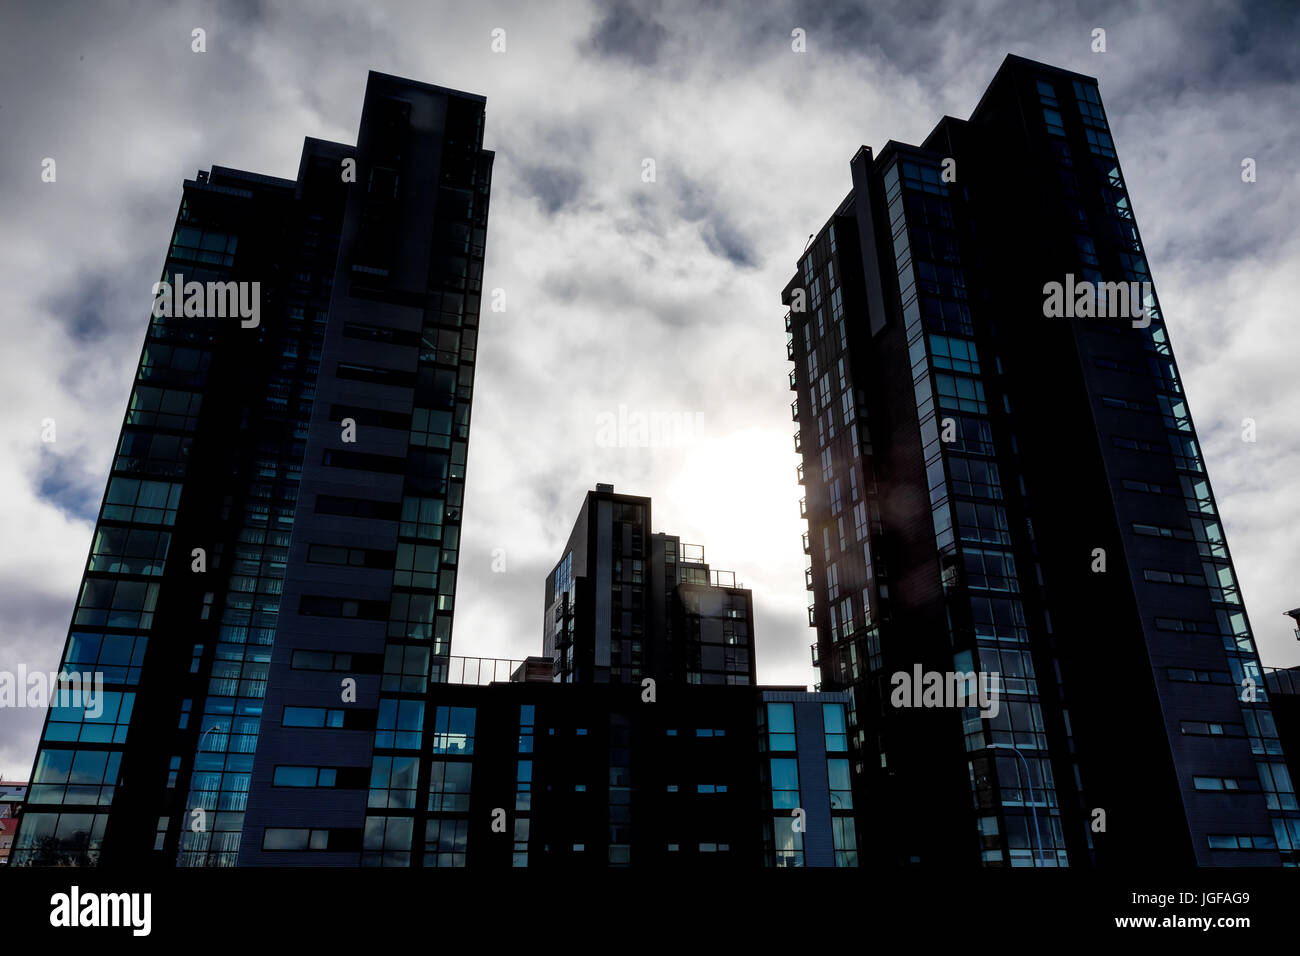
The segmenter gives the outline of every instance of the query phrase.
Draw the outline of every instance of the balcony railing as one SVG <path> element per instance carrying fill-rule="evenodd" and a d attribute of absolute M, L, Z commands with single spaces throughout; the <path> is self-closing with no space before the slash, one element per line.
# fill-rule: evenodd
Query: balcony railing
<path fill-rule="evenodd" d="M 813 568 L 810 566 L 805 569 L 805 578 L 806 590 L 812 591 L 814 587 L 813 578 Z"/>
<path fill-rule="evenodd" d="M 794 390 L 797 391 L 797 379 L 796 370 L 792 369 L 789 373 L 788 377 L 790 390 Z"/>
<path fill-rule="evenodd" d="M 799 463 L 796 468 L 797 482 L 800 484 L 804 484 L 804 467 L 802 463 Z"/>
<path fill-rule="evenodd" d="M 792 336 L 787 339 L 787 356 L 789 360 L 794 361 L 795 359 L 795 343 Z"/>
<path fill-rule="evenodd" d="M 793 436 L 794 442 L 794 446 L 796 453 L 802 453 L 802 447 L 801 432 L 797 431 Z"/>
<path fill-rule="evenodd" d="M 799 422 L 799 404 L 797 399 L 790 404 L 792 417 L 792 421 Z"/>
<path fill-rule="evenodd" d="M 792 311 L 788 311 L 785 315 L 785 328 L 787 332 L 791 332 L 793 327 Z"/>
<path fill-rule="evenodd" d="M 811 548 L 810 533 L 806 531 L 802 533 L 802 544 L 804 553 L 810 555 L 811 553 Z"/>
<path fill-rule="evenodd" d="M 805 518 L 808 516 L 807 497 L 805 496 L 800 499 L 799 503 L 800 513 L 801 517 Z"/>
<path fill-rule="evenodd" d="M 510 682 L 514 672 L 523 662 L 522 660 L 451 656 L 433 658 L 430 679 L 431 683 L 439 683 L 485 685 L 495 682 Z"/>
<path fill-rule="evenodd" d="M 808 613 L 808 620 L 809 626 L 814 627 L 816 626 L 815 615 L 816 604 L 810 604 L 807 609 Z"/>
<path fill-rule="evenodd" d="M 819 644 L 814 642 L 810 645 L 812 666 L 816 667 L 820 667 L 819 654 Z"/>

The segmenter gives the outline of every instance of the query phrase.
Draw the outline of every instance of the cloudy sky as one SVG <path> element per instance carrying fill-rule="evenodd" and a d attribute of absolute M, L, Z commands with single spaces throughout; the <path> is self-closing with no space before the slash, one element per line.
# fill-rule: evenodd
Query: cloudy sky
<path fill-rule="evenodd" d="M 1300 525 L 1300 332 L 1292 283 L 1300 276 L 1300 150 L 1297 25 L 1294 7 L 1264 3 L 939 3 L 655 2 L 635 3 L 261 2 L 137 4 L 11 3 L 0 20 L 0 671 L 57 666 L 183 179 L 215 164 L 293 178 L 304 135 L 353 143 L 370 68 L 487 95 L 486 145 L 497 151 L 484 286 L 507 290 L 507 313 L 485 313 L 480 345 L 454 653 L 519 658 L 540 649 L 543 584 L 587 490 L 599 481 L 654 498 L 656 530 L 678 533 L 754 589 L 761 681 L 808 684 L 812 679 L 780 292 L 804 244 L 850 188 L 848 162 L 859 145 L 920 141 L 942 115 L 967 116 L 1007 52 L 1098 76 L 1265 664 L 1300 664 L 1300 648 L 1281 612 L 1300 604 L 1296 530 Z M 628 414 L 698 414 L 702 432 L 656 448 L 608 447 L 596 424 L 625 405 Z M 0 711 L 0 777 L 26 779 L 42 717 L 39 710 Z M 1241 158 L 1257 160 L 1258 182 L 1241 183 Z M 191 52 L 193 28 L 207 30 L 207 53 Z M 1257 420 L 1258 442 L 1240 440 L 1244 417 Z M 1093 28 L 1106 29 L 1107 52 L 1090 51 Z M 40 181 L 44 158 L 56 159 L 57 182 Z M 792 29 L 806 30 L 807 52 L 791 51 Z M 40 441 L 45 418 L 56 419 L 56 442 Z M 655 159 L 656 182 L 642 183 L 643 159 Z M 505 52 L 491 51 L 493 30 L 505 30 Z M 491 570 L 495 550 L 504 551 L 505 572 Z"/>

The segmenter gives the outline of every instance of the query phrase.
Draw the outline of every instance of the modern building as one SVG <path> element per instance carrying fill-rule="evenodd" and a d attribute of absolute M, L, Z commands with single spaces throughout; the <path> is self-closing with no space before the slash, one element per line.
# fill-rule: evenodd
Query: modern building
<path fill-rule="evenodd" d="M 16 833 L 18 820 L 27 792 L 27 783 L 0 781 L 0 865 L 7 865 Z"/>
<path fill-rule="evenodd" d="M 546 582 L 543 655 L 551 660 L 556 682 L 639 683 L 648 676 L 658 681 L 701 684 L 755 684 L 752 593 L 737 584 L 734 572 L 713 569 L 705 562 L 702 546 L 681 543 L 680 537 L 651 531 L 651 499 L 614 492 L 613 485 L 601 484 L 587 494 L 563 554 Z"/>
<path fill-rule="evenodd" d="M 263 830 L 287 814 L 311 830 L 326 862 L 357 860 L 375 734 L 428 717 L 432 737 L 434 713 L 424 702 L 449 660 L 493 152 L 482 149 L 485 102 L 482 97 L 371 72 L 355 147 L 307 139 L 294 181 L 215 166 L 186 181 L 146 336 L 61 665 L 66 671 L 103 675 L 103 700 L 79 699 L 48 712 L 13 862 L 207 866 L 267 862 Z M 294 763 L 330 763 L 339 785 L 285 791 L 277 786 L 277 769 L 291 753 Z"/>
<path fill-rule="evenodd" d="M 808 245 L 783 293 L 800 464 L 814 647 L 823 689 L 851 691 L 857 720 L 853 741 L 859 811 L 888 822 L 863 849 L 863 865 L 984 866 L 1295 865 L 1300 862 L 1300 818 L 1258 656 L 1123 173 L 1095 79 L 1013 56 L 1006 59 L 968 121 L 945 117 L 919 146 L 889 141 L 878 154 L 864 145 L 850 161 L 852 188 Z M 951 689 L 966 674 L 982 685 L 996 677 L 998 707 L 975 708 L 966 694 L 913 695 L 910 684 L 928 674 Z"/>
<path fill-rule="evenodd" d="M 433 737 L 400 734 L 376 748 L 368 799 L 386 815 L 367 817 L 360 862 L 366 866 L 467 866 L 473 868 L 535 867 L 573 869 L 615 867 L 755 870 L 765 866 L 857 866 L 857 844 L 847 745 L 848 695 L 809 693 L 805 689 L 693 684 L 659 686 L 653 698 L 629 683 L 556 683 L 547 676 L 539 680 L 437 686 Z M 284 863 L 314 863 L 309 834 L 300 828 L 268 829 L 265 838 Z M 310 781 L 322 768 L 288 767 L 280 772 Z"/>

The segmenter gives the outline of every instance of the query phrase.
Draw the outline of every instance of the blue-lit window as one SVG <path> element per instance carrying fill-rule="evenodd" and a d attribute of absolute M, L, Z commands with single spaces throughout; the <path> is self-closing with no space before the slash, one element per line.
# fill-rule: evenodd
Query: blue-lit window
<path fill-rule="evenodd" d="M 933 364 L 937 368 L 979 375 L 980 369 L 974 342 L 967 340 L 932 334 L 929 338 Z"/>
<path fill-rule="evenodd" d="M 389 749 L 419 749 L 421 740 L 424 714 L 424 702 L 420 701 L 381 699 L 376 726 L 375 747 Z"/>
<path fill-rule="evenodd" d="M 797 749 L 795 729 L 794 707 L 792 703 L 767 703 L 768 748 L 773 751 L 792 751 Z"/>
<path fill-rule="evenodd" d="M 118 477 L 110 479 L 102 515 L 106 519 L 155 524 L 174 524 L 182 488 L 182 484 Z"/>
<path fill-rule="evenodd" d="M 339 709 L 330 709 L 318 707 L 285 706 L 281 726 L 290 727 L 319 728 L 343 728 L 343 711 Z"/>
<path fill-rule="evenodd" d="M 474 752 L 475 708 L 439 706 L 436 711 L 434 733 L 432 753 L 469 755 Z"/>
<path fill-rule="evenodd" d="M 283 765 L 275 768 L 273 775 L 273 786 L 282 787 L 314 788 L 319 787 L 329 788 L 336 785 L 337 772 L 335 768 L 323 768 L 311 766 L 297 766 Z"/>
<path fill-rule="evenodd" d="M 982 381 L 975 379 L 941 373 L 935 373 L 935 381 L 941 407 L 956 410 L 984 414 L 988 413 Z"/>
<path fill-rule="evenodd" d="M 773 809 L 793 809 L 799 807 L 799 786 L 798 763 L 797 758 L 770 758 L 772 801 Z"/>
<path fill-rule="evenodd" d="M 847 810 L 853 807 L 849 759 L 845 758 L 830 758 L 827 762 L 831 809 L 836 810 Z"/>
<path fill-rule="evenodd" d="M 847 726 L 844 704 L 824 704 L 822 709 L 825 735 L 825 748 L 827 752 L 847 752 Z"/>
<path fill-rule="evenodd" d="M 74 631 L 70 636 L 62 668 L 69 673 L 76 671 L 90 671 L 102 673 L 105 683 L 132 684 L 138 683 L 148 638 L 138 635 L 103 634 L 90 632 Z"/>
<path fill-rule="evenodd" d="M 69 704 L 51 706 L 44 740 L 104 743 L 125 743 L 135 697 L 133 692 L 103 691 L 97 694 L 72 694 L 73 700 Z"/>
<path fill-rule="evenodd" d="M 414 809 L 419 769 L 419 758 L 411 756 L 373 756 L 367 807 L 374 809 Z"/>

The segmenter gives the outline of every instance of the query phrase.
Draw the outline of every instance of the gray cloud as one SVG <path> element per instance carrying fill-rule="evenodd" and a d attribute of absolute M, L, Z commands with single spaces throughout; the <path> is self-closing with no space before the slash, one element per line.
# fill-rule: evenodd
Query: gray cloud
<path fill-rule="evenodd" d="M 660 22 L 638 10 L 632 3 L 618 2 L 611 6 L 604 16 L 595 25 L 583 44 L 583 49 L 613 59 L 619 59 L 648 67 L 658 64 L 668 38 L 668 31 Z"/>

